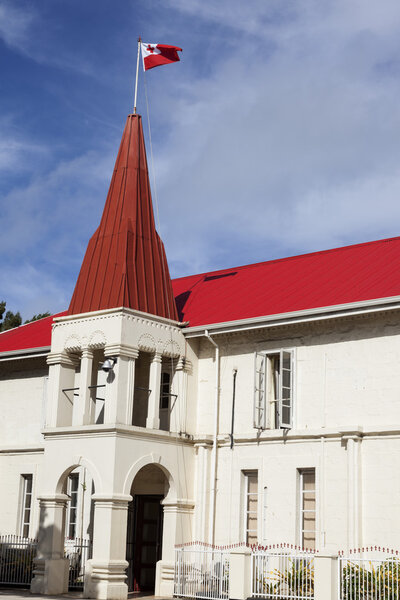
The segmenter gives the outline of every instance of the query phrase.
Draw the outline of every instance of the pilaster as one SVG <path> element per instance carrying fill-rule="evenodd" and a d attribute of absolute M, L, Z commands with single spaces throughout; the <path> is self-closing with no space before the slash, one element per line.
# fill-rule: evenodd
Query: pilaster
<path fill-rule="evenodd" d="M 90 424 L 92 421 L 92 413 L 93 411 L 91 406 L 92 398 L 92 394 L 89 386 L 92 386 L 93 361 L 93 353 L 90 349 L 86 348 L 82 350 L 81 360 L 80 375 L 79 395 L 75 397 L 73 407 L 72 420 L 72 424 L 77 426 Z"/>
<path fill-rule="evenodd" d="M 106 357 L 114 356 L 117 360 L 112 371 L 108 373 L 106 385 L 105 406 L 105 423 L 115 423 L 119 424 L 132 425 L 135 377 L 135 360 L 139 357 L 139 352 L 136 348 L 127 346 L 123 344 L 106 346 L 104 353 Z"/>
<path fill-rule="evenodd" d="M 126 600 L 128 593 L 128 587 L 126 583 L 126 570 L 128 563 L 125 559 L 126 545 L 128 503 L 132 499 L 130 495 L 119 495 L 115 494 L 110 496 L 102 495 L 93 495 L 92 498 L 95 504 L 93 551 L 93 557 L 89 562 L 88 574 L 85 580 L 84 597 L 95 598 L 102 600 Z"/>
<path fill-rule="evenodd" d="M 146 427 L 150 429 L 159 429 L 160 425 L 159 411 L 160 399 L 161 370 L 162 362 L 162 358 L 161 354 L 156 352 L 154 355 L 150 365 L 149 386 L 150 390 L 148 404 L 148 412 L 146 422 Z"/>

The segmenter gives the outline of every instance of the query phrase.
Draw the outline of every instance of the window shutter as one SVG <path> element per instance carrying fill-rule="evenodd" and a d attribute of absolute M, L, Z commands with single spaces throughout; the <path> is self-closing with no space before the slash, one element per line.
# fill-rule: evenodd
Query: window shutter
<path fill-rule="evenodd" d="M 279 405 L 280 421 L 280 428 L 290 429 L 292 426 L 292 413 L 293 381 L 292 353 L 289 351 L 281 350 L 280 355 Z"/>
<path fill-rule="evenodd" d="M 254 396 L 253 419 L 253 426 L 258 429 L 265 429 L 266 425 L 266 355 L 261 353 L 255 352 L 255 373 Z"/>

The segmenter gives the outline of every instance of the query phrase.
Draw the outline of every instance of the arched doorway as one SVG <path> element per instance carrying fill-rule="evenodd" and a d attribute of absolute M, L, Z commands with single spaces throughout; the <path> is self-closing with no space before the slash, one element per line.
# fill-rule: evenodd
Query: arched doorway
<path fill-rule="evenodd" d="M 169 491 L 168 479 L 161 468 L 154 464 L 150 464 L 140 469 L 133 482 L 131 489 L 132 500 L 129 504 L 128 511 L 127 540 L 127 551 L 126 558 L 129 564 L 127 572 L 128 578 L 128 592 L 153 592 L 155 587 L 156 562 L 161 559 L 163 526 L 163 508 L 161 503 Z"/>

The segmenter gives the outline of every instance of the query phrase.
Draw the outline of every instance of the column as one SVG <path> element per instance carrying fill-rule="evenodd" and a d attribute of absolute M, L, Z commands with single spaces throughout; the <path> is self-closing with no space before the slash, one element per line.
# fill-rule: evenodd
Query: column
<path fill-rule="evenodd" d="M 252 593 L 251 570 L 252 553 L 250 549 L 246 547 L 241 547 L 230 550 L 229 571 L 229 598 L 235 600 L 246 600 L 251 597 Z"/>
<path fill-rule="evenodd" d="M 64 352 L 60 353 L 52 353 L 48 355 L 47 362 L 49 370 L 48 399 L 46 409 L 46 427 L 70 426 L 72 422 L 72 410 L 74 399 L 74 391 L 64 392 L 62 390 L 74 388 L 75 368 L 77 361 Z"/>
<path fill-rule="evenodd" d="M 89 388 L 92 384 L 93 362 L 93 353 L 90 349 L 86 348 L 82 350 L 81 360 L 80 375 L 79 396 L 75 396 L 74 400 L 72 420 L 72 425 L 78 426 L 90 424 L 92 411 L 91 408 L 92 396 L 93 394 Z"/>
<path fill-rule="evenodd" d="M 146 427 L 152 429 L 159 429 L 160 424 L 159 413 L 160 395 L 161 373 L 162 355 L 156 352 L 154 355 L 150 365 L 149 386 L 150 390 L 148 404 L 148 412 L 146 422 Z"/>
<path fill-rule="evenodd" d="M 122 345 L 115 345 L 105 347 L 105 357 L 116 357 L 117 361 L 112 370 L 107 375 L 105 399 L 105 414 L 104 423 L 132 425 L 133 404 L 134 400 L 135 370 L 135 362 L 139 355 L 139 351 L 136 348 Z"/>
<path fill-rule="evenodd" d="M 320 554 L 316 554 L 314 558 L 314 596 L 315 600 L 337 600 L 338 596 L 338 555 Z"/>
<path fill-rule="evenodd" d="M 172 500 L 164 499 L 162 502 L 164 515 L 163 522 L 162 551 L 162 560 L 157 563 L 155 591 L 155 596 L 173 597 L 174 581 L 175 545 L 189 541 L 194 503 L 187 500 Z"/>
<path fill-rule="evenodd" d="M 115 494 L 109 496 L 97 494 L 92 497 L 95 504 L 94 517 L 93 557 L 88 563 L 88 572 L 85 576 L 84 597 L 102 600 L 126 600 L 128 593 L 128 587 L 126 583 L 126 569 L 129 563 L 125 560 L 126 554 L 126 544 L 128 503 L 132 499 L 130 495 Z"/>
<path fill-rule="evenodd" d="M 64 531 L 65 513 L 68 497 L 66 494 L 57 494 L 53 496 L 43 496 L 39 498 L 40 512 L 40 524 L 38 534 L 38 549 L 37 556 L 34 562 L 33 579 L 31 583 L 31 592 L 37 594 L 55 595 L 60 594 L 67 593 L 68 587 L 69 559 L 64 558 L 64 541 L 65 535 Z"/>
<path fill-rule="evenodd" d="M 194 537 L 195 541 L 205 541 L 207 537 L 206 528 L 206 508 L 208 477 L 208 451 L 206 443 L 195 444 L 196 454 L 196 471 L 195 484 L 196 490 L 195 494 L 196 502 Z"/>
<path fill-rule="evenodd" d="M 342 436 L 347 443 L 347 465 L 348 487 L 348 495 L 347 502 L 348 508 L 347 512 L 348 528 L 348 550 L 362 546 L 361 531 L 361 475 L 360 452 L 360 444 L 361 438 L 359 434 Z"/>

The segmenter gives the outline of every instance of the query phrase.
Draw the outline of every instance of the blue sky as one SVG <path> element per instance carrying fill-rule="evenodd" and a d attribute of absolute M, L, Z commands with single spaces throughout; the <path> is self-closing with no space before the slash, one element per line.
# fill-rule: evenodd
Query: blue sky
<path fill-rule="evenodd" d="M 0 295 L 12 310 L 20 310 L 25 318 L 44 310 L 57 311 L 67 308 L 88 240 L 99 222 L 125 120 L 132 107 L 137 38 L 140 33 L 145 41 L 175 44 L 183 48 L 181 63 L 154 69 L 147 74 L 161 229 L 173 277 L 390 236 L 400 235 L 400 5 L 397 0 L 370 2 L 363 0 L 169 0 L 67 0 L 0 0 L 0 205 L 2 273 Z M 142 72 L 137 109 L 146 117 Z"/>

